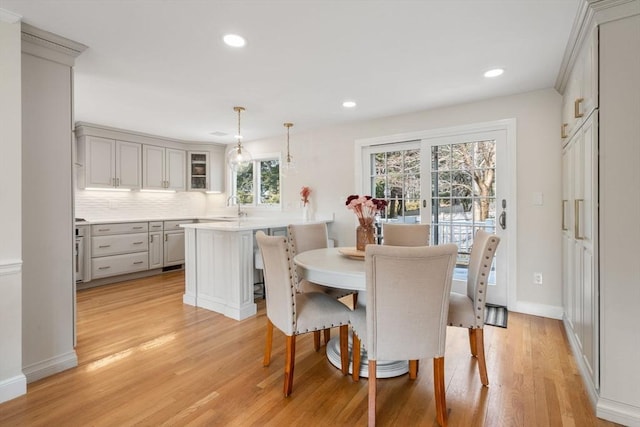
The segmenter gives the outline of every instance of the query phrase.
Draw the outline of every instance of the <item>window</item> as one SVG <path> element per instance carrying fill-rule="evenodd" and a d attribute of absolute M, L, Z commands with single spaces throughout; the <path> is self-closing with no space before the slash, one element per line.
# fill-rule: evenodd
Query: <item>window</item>
<path fill-rule="evenodd" d="M 387 209 L 380 215 L 381 219 L 397 222 L 420 222 L 420 203 L 421 199 L 420 186 L 420 153 L 419 142 L 371 147 L 369 163 L 371 196 L 388 201 Z"/>
<path fill-rule="evenodd" d="M 256 159 L 253 161 L 239 166 L 237 170 L 233 173 L 233 181 L 234 185 L 233 192 L 237 197 L 238 203 L 243 205 L 264 206 L 275 206 L 280 204 L 280 172 L 279 170 L 280 162 L 279 158 L 271 158 Z"/>

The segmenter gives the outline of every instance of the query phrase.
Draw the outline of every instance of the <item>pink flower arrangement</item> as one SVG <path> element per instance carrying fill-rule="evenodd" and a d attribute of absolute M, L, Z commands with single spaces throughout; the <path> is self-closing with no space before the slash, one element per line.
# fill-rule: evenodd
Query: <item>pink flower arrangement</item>
<path fill-rule="evenodd" d="M 376 199 L 369 196 L 349 195 L 346 201 L 346 207 L 354 212 L 361 223 L 368 219 L 373 219 L 376 213 L 385 209 L 387 205 L 387 201 L 382 199 Z"/>
<path fill-rule="evenodd" d="M 306 186 L 303 186 L 300 192 L 301 199 L 303 203 L 303 206 L 306 206 L 308 204 L 311 191 L 310 187 Z"/>

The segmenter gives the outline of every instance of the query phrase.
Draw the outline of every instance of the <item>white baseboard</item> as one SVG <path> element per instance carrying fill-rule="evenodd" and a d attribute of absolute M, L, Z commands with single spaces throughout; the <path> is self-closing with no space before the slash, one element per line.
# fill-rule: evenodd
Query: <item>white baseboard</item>
<path fill-rule="evenodd" d="M 605 398 L 599 398 L 596 408 L 596 413 L 597 417 L 630 427 L 640 427 L 640 407 L 629 405 L 614 401 L 609 400 Z"/>
<path fill-rule="evenodd" d="M 23 372 L 27 379 L 27 382 L 30 383 L 57 373 L 77 366 L 78 362 L 76 353 L 73 349 L 73 351 L 24 367 L 23 368 Z"/>
<path fill-rule="evenodd" d="M 533 303 L 528 302 L 516 301 L 514 305 L 508 307 L 509 311 L 517 312 L 532 315 L 556 319 L 560 320 L 563 318 L 564 310 L 561 306 L 555 306 L 543 304 Z"/>
<path fill-rule="evenodd" d="M 0 403 L 2 403 L 20 396 L 26 394 L 26 377 L 22 374 L 0 381 Z"/>

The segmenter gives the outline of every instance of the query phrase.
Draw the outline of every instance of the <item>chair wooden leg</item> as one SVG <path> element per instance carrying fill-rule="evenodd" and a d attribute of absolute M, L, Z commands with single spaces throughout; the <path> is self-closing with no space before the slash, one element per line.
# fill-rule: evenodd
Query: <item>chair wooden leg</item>
<path fill-rule="evenodd" d="M 330 328 L 328 328 L 323 330 L 324 334 L 324 339 L 325 345 L 329 345 L 328 344 L 331 338 L 331 332 Z"/>
<path fill-rule="evenodd" d="M 293 382 L 295 359 L 295 347 L 296 335 L 286 337 L 285 365 L 284 370 L 284 395 L 285 397 L 289 396 L 292 392 L 293 386 Z"/>
<path fill-rule="evenodd" d="M 342 325 L 339 330 L 340 338 L 340 343 L 341 365 L 341 370 L 344 375 L 348 375 L 349 361 L 348 338 L 348 325 Z"/>
<path fill-rule="evenodd" d="M 315 331 L 313 332 L 314 340 L 314 349 L 316 352 L 319 351 L 321 343 L 321 332 L 319 331 Z"/>
<path fill-rule="evenodd" d="M 484 346 L 483 329 L 481 328 L 479 329 L 475 329 L 475 338 L 477 354 L 478 364 L 481 381 L 484 386 L 488 386 L 489 384 L 486 363 L 484 350 Z"/>
<path fill-rule="evenodd" d="M 410 379 L 414 380 L 417 378 L 418 368 L 418 360 L 409 360 L 409 375 Z"/>
<path fill-rule="evenodd" d="M 267 318 L 266 338 L 264 358 L 263 361 L 263 366 L 269 366 L 270 362 L 272 348 L 273 334 L 273 325 L 271 321 Z"/>
<path fill-rule="evenodd" d="M 477 352 L 476 333 L 476 329 L 474 328 L 468 328 L 469 336 L 470 351 L 473 357 L 477 357 Z"/>
<path fill-rule="evenodd" d="M 353 368 L 352 369 L 352 378 L 354 382 L 358 382 L 360 375 L 361 353 L 361 341 L 355 332 L 354 332 L 352 336 L 353 339 L 352 342 Z"/>
<path fill-rule="evenodd" d="M 444 371 L 444 357 L 433 358 L 434 372 L 434 389 L 437 419 L 438 424 L 442 427 L 447 427 L 447 414 L 445 390 Z"/>
<path fill-rule="evenodd" d="M 369 360 L 368 363 L 369 382 L 368 387 L 368 427 L 374 427 L 376 424 L 376 397 L 377 387 L 376 370 L 377 366 L 375 360 Z"/>

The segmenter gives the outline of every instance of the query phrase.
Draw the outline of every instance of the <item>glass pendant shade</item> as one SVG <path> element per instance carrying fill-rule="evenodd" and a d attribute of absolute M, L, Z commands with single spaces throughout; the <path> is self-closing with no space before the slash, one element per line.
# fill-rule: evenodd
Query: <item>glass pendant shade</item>
<path fill-rule="evenodd" d="M 235 170 L 240 165 L 244 163 L 251 162 L 252 158 L 250 152 L 243 147 L 241 141 L 242 137 L 240 123 L 241 125 L 241 113 L 246 108 L 237 106 L 232 109 L 237 112 L 238 116 L 238 129 L 236 137 L 237 139 L 237 145 L 227 153 L 227 162 L 230 167 Z"/>
<path fill-rule="evenodd" d="M 290 152 L 289 130 L 293 125 L 293 123 L 284 123 L 284 125 L 287 129 L 287 150 L 286 155 L 282 163 L 281 167 L 282 175 L 286 177 L 287 176 L 291 176 L 297 174 L 296 164 Z"/>

